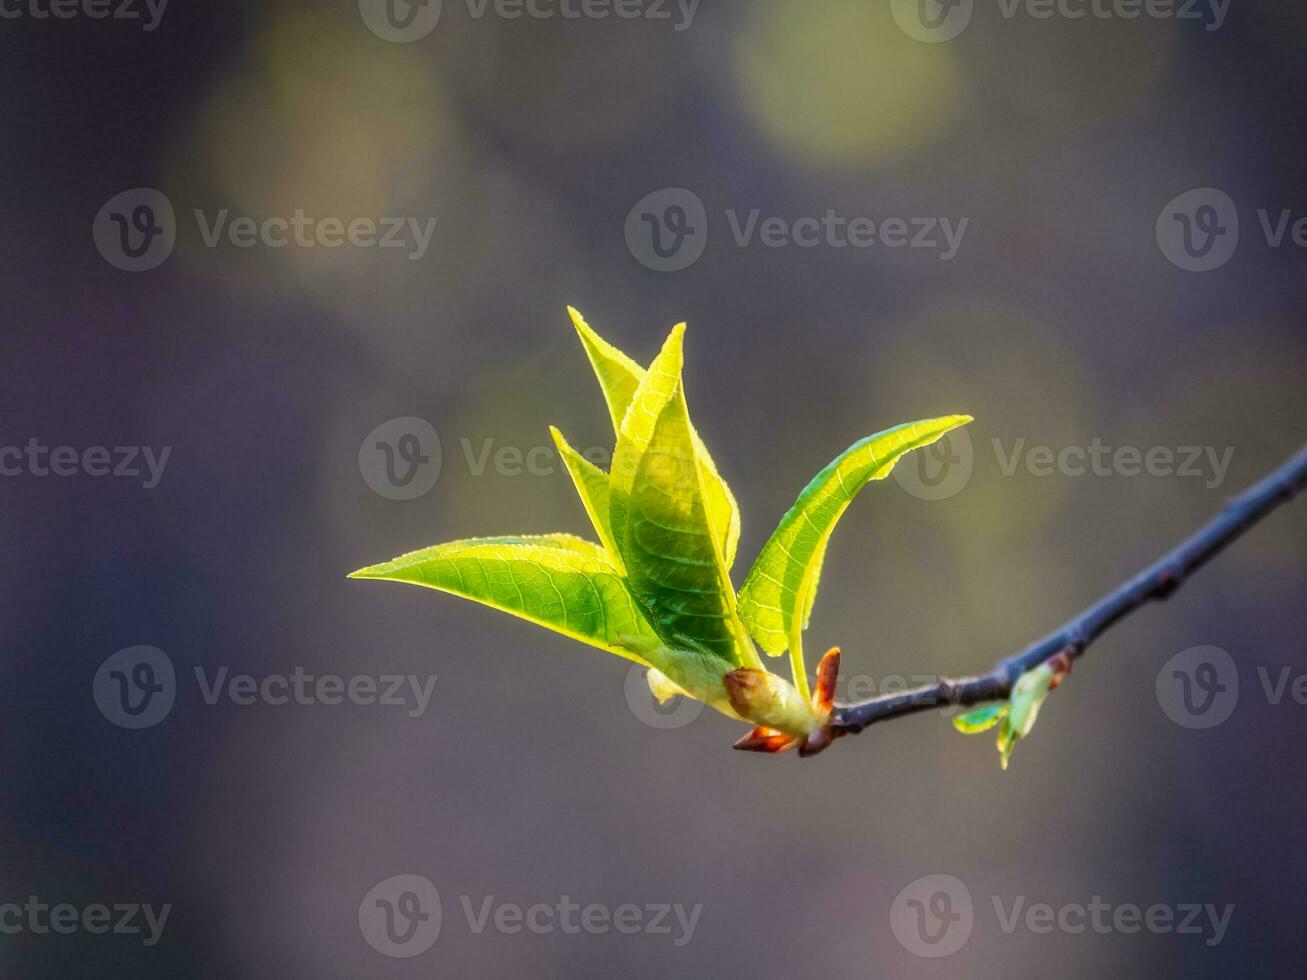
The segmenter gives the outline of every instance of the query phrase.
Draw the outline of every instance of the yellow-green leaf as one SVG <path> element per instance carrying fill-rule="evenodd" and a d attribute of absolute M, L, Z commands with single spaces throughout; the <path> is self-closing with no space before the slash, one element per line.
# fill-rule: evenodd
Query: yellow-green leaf
<path fill-rule="evenodd" d="M 556 427 L 551 426 L 550 430 L 557 449 L 569 473 L 584 507 L 608 554 L 608 558 L 619 574 L 625 575 L 625 569 L 613 538 L 611 528 L 609 475 L 575 451 Z"/>
<path fill-rule="evenodd" d="M 734 609 L 734 594 L 720 549 L 722 544 L 710 520 L 703 490 L 703 466 L 695 447 L 681 383 L 683 325 L 677 325 L 641 381 L 626 414 L 617 442 L 610 481 L 610 511 L 613 536 L 627 571 L 627 584 L 668 646 L 702 651 L 735 666 L 757 658 Z"/>
<path fill-rule="evenodd" d="M 633 650 L 657 645 L 658 637 L 601 546 L 567 534 L 467 539 L 435 546 L 351 573 L 350 577 L 405 582 L 469 598 L 644 665 L 650 664 Z"/>
<path fill-rule="evenodd" d="M 1007 714 L 1008 708 L 1007 702 L 999 702 L 976 709 L 952 720 L 953 726 L 960 732 L 967 734 L 974 734 L 986 731 L 994 726 Z"/>
<path fill-rule="evenodd" d="M 906 452 L 933 443 L 949 431 L 972 420 L 970 416 L 954 415 L 897 426 L 859 441 L 835 459 L 808 484 L 761 551 L 739 595 L 739 611 L 760 646 L 769 654 L 780 655 L 807 624 L 816 593 L 826 547 L 835 525 L 857 493 L 870 481 L 888 477 L 896 461 Z"/>
<path fill-rule="evenodd" d="M 612 419 L 615 434 L 620 437 L 626 414 L 646 374 L 645 370 L 627 355 L 601 338 L 573 307 L 567 308 L 599 383 Z M 727 484 L 722 478 L 701 438 L 691 425 L 692 438 L 703 470 L 704 496 L 709 519 L 718 537 L 727 569 L 733 566 L 740 532 L 740 522 L 738 506 Z M 684 323 L 674 329 L 683 331 Z"/>
<path fill-rule="evenodd" d="M 615 468 L 613 501 L 614 531 L 626 565 L 628 586 L 644 607 L 652 626 L 673 646 L 704 650 L 731 664 L 742 664 L 739 629 L 729 581 L 704 507 L 699 467 L 691 441 L 683 396 L 677 384 L 661 408 L 644 449 L 634 464 L 628 481 Z"/>
<path fill-rule="evenodd" d="M 615 434 L 619 432 L 628 407 L 645 372 L 637 363 L 624 353 L 601 338 L 586 322 L 578 311 L 569 306 L 568 311 L 602 389 L 611 417 Z"/>
<path fill-rule="evenodd" d="M 1027 736 L 1033 728 L 1042 705 L 1058 679 L 1057 671 L 1050 663 L 1046 662 L 1023 674 L 1014 685 L 1008 703 L 1008 710 L 997 738 L 1001 768 L 1006 770 L 1011 755 L 1017 741 Z"/>

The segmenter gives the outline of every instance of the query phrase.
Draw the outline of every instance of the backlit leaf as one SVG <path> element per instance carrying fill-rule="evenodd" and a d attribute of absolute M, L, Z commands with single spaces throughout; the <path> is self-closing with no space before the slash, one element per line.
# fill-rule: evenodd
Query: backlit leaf
<path fill-rule="evenodd" d="M 682 327 L 676 327 L 638 389 L 625 418 L 614 457 L 611 488 L 612 531 L 626 566 L 629 587 L 645 608 L 651 623 L 671 646 L 705 650 L 731 664 L 742 663 L 732 592 L 719 548 L 704 505 L 701 464 L 696 455 L 680 380 Z"/>
<path fill-rule="evenodd" d="M 952 723 L 957 730 L 965 734 L 975 734 L 988 730 L 998 723 L 1007 713 L 1009 705 L 1005 702 L 1000 702 L 979 708 L 953 719 Z"/>
<path fill-rule="evenodd" d="M 614 432 L 619 436 L 628 410 L 647 372 L 624 353 L 601 338 L 574 308 L 567 308 L 602 390 L 613 422 Z M 738 506 L 727 484 L 721 477 L 705 445 L 691 424 L 691 433 L 703 472 L 704 496 L 709 519 L 718 537 L 727 569 L 733 566 L 740 532 L 740 522 Z M 683 331 L 684 323 L 677 328 Z"/>
<path fill-rule="evenodd" d="M 555 426 L 550 426 L 550 430 L 557 449 L 571 477 L 585 509 L 608 554 L 608 558 L 619 574 L 625 575 L 625 569 L 613 538 L 611 528 L 609 475 L 574 450 Z"/>
<path fill-rule="evenodd" d="M 768 654 L 781 655 L 799 630 L 806 627 L 816 593 L 827 544 L 834 527 L 854 497 L 869 481 L 886 478 L 903 453 L 933 443 L 952 429 L 971 421 L 971 416 L 955 415 L 900 425 L 857 442 L 828 465 L 805 488 L 760 553 L 739 595 L 739 610 L 757 642 Z"/>
<path fill-rule="evenodd" d="M 466 539 L 435 546 L 353 572 L 350 577 L 399 581 L 444 591 L 488 605 L 641 664 L 649 663 L 633 651 L 643 644 L 657 645 L 657 636 L 601 547 L 568 534 L 551 535 Z"/>

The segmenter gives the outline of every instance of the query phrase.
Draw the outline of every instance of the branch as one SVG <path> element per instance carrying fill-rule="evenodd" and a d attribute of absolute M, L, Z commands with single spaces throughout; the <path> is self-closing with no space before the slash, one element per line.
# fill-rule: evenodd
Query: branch
<path fill-rule="evenodd" d="M 1125 616 L 1149 601 L 1167 599 L 1196 570 L 1281 504 L 1286 503 L 1307 486 L 1307 446 L 1271 474 L 1226 504 L 1221 513 L 1180 545 L 1052 633 L 1002 661 L 986 674 L 952 679 L 944 678 L 936 683 L 848 705 L 836 705 L 829 726 L 832 737 L 858 733 L 875 722 L 947 705 L 969 706 L 1007 698 L 1016 680 L 1025 672 L 1061 654 L 1069 661 L 1079 658 L 1097 637 Z"/>

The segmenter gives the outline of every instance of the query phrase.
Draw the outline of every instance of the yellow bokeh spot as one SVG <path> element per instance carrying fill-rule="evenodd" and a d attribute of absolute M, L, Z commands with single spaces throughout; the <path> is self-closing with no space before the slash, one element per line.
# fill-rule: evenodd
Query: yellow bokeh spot
<path fill-rule="evenodd" d="M 244 51 L 208 93 L 187 148 L 180 194 L 207 206 L 210 220 L 224 207 L 236 216 L 287 221 L 301 214 L 315 223 L 333 220 L 346 227 L 356 219 L 376 221 L 387 215 L 426 215 L 430 208 L 417 197 L 442 170 L 441 160 L 455 136 L 436 73 L 412 51 L 401 46 L 374 42 L 348 18 L 294 3 L 270 13 Z M 209 251 L 200 258 L 209 267 L 224 259 L 251 275 L 278 267 L 303 281 L 331 285 L 341 273 L 378 258 L 379 249 L 304 247 L 291 243 L 291 247 Z M 242 261 L 255 254 L 258 262 Z"/>
<path fill-rule="evenodd" d="M 738 91 L 747 111 L 764 133 L 788 154 L 814 166 L 847 169 L 890 162 L 914 152 L 957 115 L 960 104 L 959 74 L 948 44 L 923 44 L 907 36 L 893 21 L 887 5 L 857 0 L 784 0 L 759 10 L 737 37 L 734 55 Z"/>

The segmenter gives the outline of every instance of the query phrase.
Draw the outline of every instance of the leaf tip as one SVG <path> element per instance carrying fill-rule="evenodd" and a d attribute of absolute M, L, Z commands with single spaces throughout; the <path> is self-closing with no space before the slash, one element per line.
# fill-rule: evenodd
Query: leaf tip
<path fill-rule="evenodd" d="M 589 326 L 582 313 L 574 307 L 567 305 L 567 311 L 572 323 L 584 346 L 588 349 L 594 347 L 600 347 L 603 343 L 594 330 Z"/>

